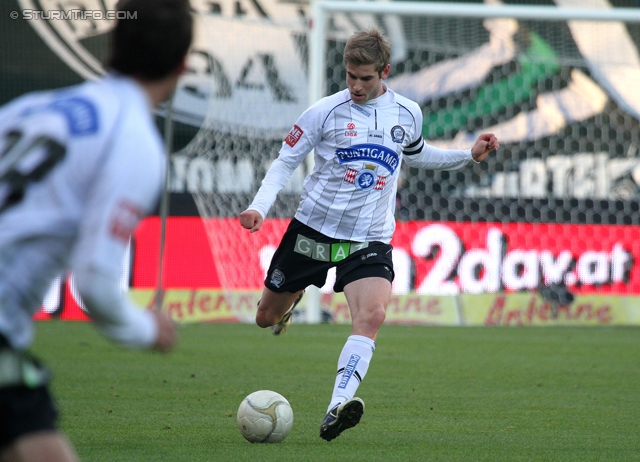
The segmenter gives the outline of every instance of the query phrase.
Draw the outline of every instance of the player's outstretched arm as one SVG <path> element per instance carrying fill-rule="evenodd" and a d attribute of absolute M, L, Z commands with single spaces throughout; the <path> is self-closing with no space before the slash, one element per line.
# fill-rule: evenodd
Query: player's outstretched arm
<path fill-rule="evenodd" d="M 175 326 L 172 320 L 165 314 L 142 309 L 136 306 L 124 296 L 119 285 L 119 278 L 105 272 L 89 267 L 79 271 L 74 271 L 76 286 L 91 318 L 101 333 L 111 340 L 120 345 L 131 348 L 143 348 L 166 352 L 173 348 L 176 341 Z"/>
<path fill-rule="evenodd" d="M 476 141 L 474 145 L 471 150 L 472 156 L 475 162 L 480 162 L 486 158 L 490 152 L 499 149 L 499 144 L 497 139 L 494 134 L 481 134 Z"/>
<path fill-rule="evenodd" d="M 263 218 L 261 214 L 255 210 L 250 209 L 246 210 L 239 215 L 241 225 L 245 228 L 250 230 L 251 233 L 255 232 L 259 230 L 263 222 Z"/>

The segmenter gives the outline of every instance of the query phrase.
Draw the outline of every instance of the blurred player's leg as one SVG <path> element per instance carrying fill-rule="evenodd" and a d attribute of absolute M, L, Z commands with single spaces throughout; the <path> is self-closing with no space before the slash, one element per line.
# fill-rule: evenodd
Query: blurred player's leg
<path fill-rule="evenodd" d="M 31 434 L 18 439 L 15 443 L 0 454 L 0 460 L 4 462 L 75 462 L 79 460 L 74 450 L 66 438 L 61 434 L 55 431 L 50 431 Z"/>

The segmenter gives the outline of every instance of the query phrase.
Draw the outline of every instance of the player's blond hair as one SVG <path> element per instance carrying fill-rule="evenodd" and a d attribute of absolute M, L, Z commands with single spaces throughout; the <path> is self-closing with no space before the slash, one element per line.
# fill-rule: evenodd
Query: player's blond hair
<path fill-rule="evenodd" d="M 357 66 L 362 65 L 374 65 L 377 71 L 380 75 L 390 61 L 391 45 L 388 39 L 376 28 L 371 28 L 367 30 L 355 32 L 348 40 L 344 50 L 344 60 L 345 64 Z"/>

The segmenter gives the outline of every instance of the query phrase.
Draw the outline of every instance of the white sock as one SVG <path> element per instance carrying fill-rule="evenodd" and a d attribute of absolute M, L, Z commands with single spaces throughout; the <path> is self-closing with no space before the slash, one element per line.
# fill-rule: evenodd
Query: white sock
<path fill-rule="evenodd" d="M 327 412 L 337 404 L 348 400 L 354 397 L 360 383 L 364 378 L 368 369 L 376 344 L 373 340 L 367 337 L 356 335 L 350 335 L 347 340 L 340 355 L 338 362 L 338 370 L 331 401 Z"/>

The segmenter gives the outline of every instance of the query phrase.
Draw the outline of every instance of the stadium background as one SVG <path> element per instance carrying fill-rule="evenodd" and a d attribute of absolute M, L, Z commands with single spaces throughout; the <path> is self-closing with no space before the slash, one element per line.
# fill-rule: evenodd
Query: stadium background
<path fill-rule="evenodd" d="M 387 322 L 447 325 L 474 324 L 640 324 L 638 258 L 640 254 L 638 186 L 634 172 L 638 164 L 638 115 L 631 109 L 600 86 L 601 104 L 587 116 L 571 119 L 551 133 L 502 141 L 500 151 L 480 167 L 464 173 L 406 172 L 397 203 L 398 232 L 394 242 L 400 270 Z M 176 102 L 169 212 L 163 270 L 164 306 L 182 321 L 251 321 L 259 292 L 264 264 L 260 252 L 273 248 L 295 207 L 296 187 L 283 191 L 254 247 L 236 249 L 224 257 L 211 251 L 211 232 L 232 242 L 239 229 L 233 219 L 251 200 L 270 161 L 274 159 L 287 129 L 296 119 L 279 121 L 307 106 L 304 96 L 307 49 L 305 32 L 291 32 L 301 78 L 285 86 L 286 73 L 262 55 L 268 86 L 281 102 L 295 102 L 276 119 L 281 127 L 265 127 L 250 136 L 215 119 L 201 147 L 210 157 L 194 156 L 193 144 L 204 121 L 202 112 L 195 115 Z M 540 94 L 569 88 L 576 79 L 575 70 L 589 77 L 592 71 L 564 24 L 547 27 L 523 23 L 513 38 L 525 55 L 543 57 L 529 64 L 519 55 L 493 68 L 477 86 L 458 92 L 452 105 L 450 96 L 430 96 L 421 100 L 425 113 L 425 138 L 439 142 L 502 124 L 538 108 Z M 10 1 L 0 4 L 0 104 L 29 91 L 58 88 L 81 82 L 87 76 L 61 57 L 61 47 L 73 52 L 72 40 L 49 40 L 26 20 L 11 20 L 10 13 L 32 5 L 34 9 L 61 8 L 111 9 L 113 1 Z M 479 20 L 466 25 L 464 34 L 444 22 L 420 24 L 404 23 L 405 27 L 429 32 L 406 43 L 404 59 L 393 62 L 394 88 L 403 87 L 402 77 L 413 75 L 488 40 L 488 33 Z M 124 281 L 134 298 L 146 306 L 153 306 L 158 272 L 160 221 L 157 216 L 146 219 L 135 235 Z M 232 17 L 242 26 L 242 17 L 253 27 L 256 17 L 268 17 L 285 6 L 274 1 L 230 2 L 193 2 L 201 12 Z M 255 87 L 250 65 L 228 89 L 214 63 L 203 73 L 197 65 L 205 54 L 199 50 L 179 92 L 191 97 L 204 94 L 201 77 L 216 77 L 217 94 Z M 56 283 L 37 318 L 85 319 L 70 278 Z M 103 64 L 108 42 L 108 23 L 97 21 L 89 26 L 68 23 L 82 47 Z M 495 107 L 471 111 L 471 103 L 509 79 L 529 84 L 526 92 L 499 97 Z M 539 295 L 543 285 L 568 285 L 576 300 L 560 308 L 558 318 L 552 318 L 550 302 Z M 343 88 L 344 75 L 338 51 L 343 43 L 339 37 L 329 44 L 335 58 L 327 70 L 328 93 Z M 322 304 L 326 318 L 342 323 L 349 319 L 343 298 L 323 289 Z M 526 164 L 548 170 L 547 182 L 528 195 L 521 192 Z M 237 37 L 217 46 L 223 54 L 241 54 L 249 38 Z M 424 50 L 415 43 L 431 40 L 430 34 L 439 34 L 441 42 L 455 47 Z M 219 200 L 205 218 L 196 201 L 215 196 Z M 635 47 L 640 46 L 640 25 L 625 25 Z M 231 161 L 234 171 L 220 179 L 223 161 Z M 637 7 L 636 1 L 611 1 L 613 7 Z M 298 15 L 309 14 L 304 5 L 287 6 Z M 460 263 L 455 269 L 446 267 L 445 256 Z M 504 2 L 552 6 L 553 2 Z M 547 262 L 548 271 L 543 278 L 539 268 Z M 162 130 L 165 123 L 160 113 L 157 122 Z M 560 181 L 552 171 L 564 172 Z M 597 174 L 611 172 L 606 179 Z"/>

